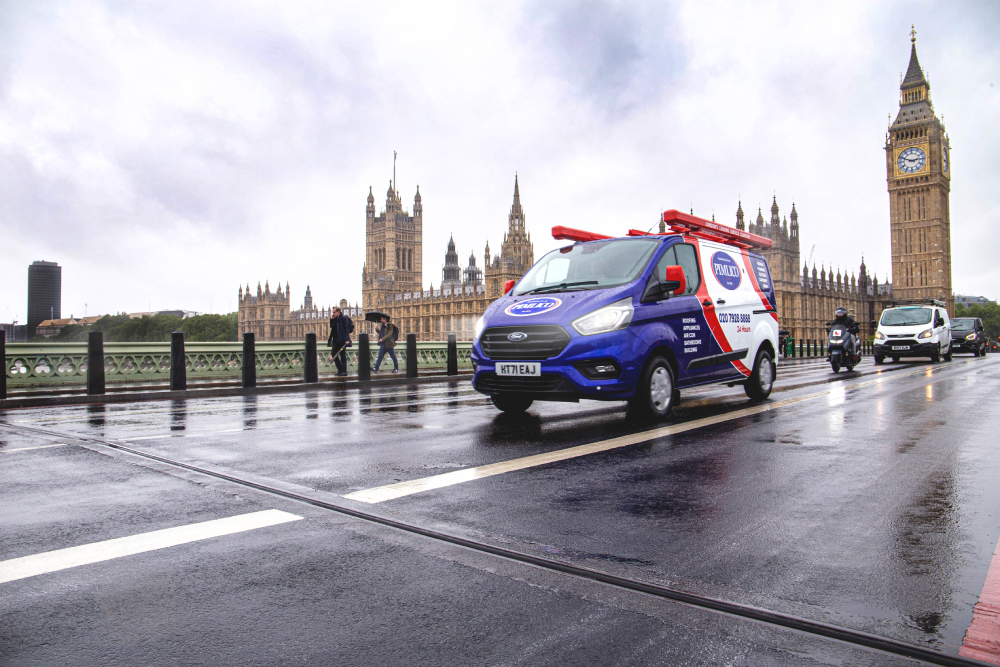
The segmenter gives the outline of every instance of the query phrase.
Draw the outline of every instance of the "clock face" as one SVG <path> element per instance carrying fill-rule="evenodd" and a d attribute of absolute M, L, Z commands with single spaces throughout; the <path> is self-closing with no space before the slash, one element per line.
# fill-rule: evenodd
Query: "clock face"
<path fill-rule="evenodd" d="M 902 172 L 907 173 L 914 173 L 921 170 L 924 166 L 926 162 L 926 156 L 923 150 L 917 147 L 910 147 L 900 153 L 897 162 L 898 169 Z"/>
<path fill-rule="evenodd" d="M 942 166 L 944 174 L 949 172 L 949 157 L 948 150 L 946 147 L 942 149 Z"/>

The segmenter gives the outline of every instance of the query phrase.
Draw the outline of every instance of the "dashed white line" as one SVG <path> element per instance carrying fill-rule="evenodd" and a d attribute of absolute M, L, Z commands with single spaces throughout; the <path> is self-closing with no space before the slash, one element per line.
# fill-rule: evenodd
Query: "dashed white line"
<path fill-rule="evenodd" d="M 279 510 L 271 509 L 236 516 L 165 529 L 27 556 L 0 561 L 0 584 L 66 569 L 212 538 L 266 527 L 299 520 L 303 517 Z"/>
<path fill-rule="evenodd" d="M 0 450 L 0 453 L 9 453 L 33 450 L 44 449 L 48 448 L 57 447 L 68 446 L 68 443 L 55 443 L 57 444 L 52 444 L 36 446 L 8 449 Z"/>
<path fill-rule="evenodd" d="M 348 499 L 373 504 L 487 477 L 561 461 L 628 446 L 764 412 L 867 385 L 884 382 L 887 378 L 877 377 L 872 379 L 784 400 L 766 403 L 718 415 L 611 439 L 502 462 L 356 491 L 341 497 Z M 919 374 L 932 376 L 935 369 L 919 369 L 892 375 L 893 379 Z"/>

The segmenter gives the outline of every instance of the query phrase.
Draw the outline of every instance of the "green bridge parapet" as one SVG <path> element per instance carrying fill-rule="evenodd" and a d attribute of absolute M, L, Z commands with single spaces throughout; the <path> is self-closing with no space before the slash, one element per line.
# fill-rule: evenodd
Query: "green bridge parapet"
<path fill-rule="evenodd" d="M 8 389 L 64 385 L 86 385 L 88 349 L 87 342 L 77 343 L 7 343 L 5 365 Z M 126 343 L 104 342 L 104 361 L 106 380 L 109 384 L 120 382 L 168 381 L 170 372 L 170 343 Z M 185 342 L 186 372 L 189 380 L 240 380 L 243 366 L 241 342 L 209 343 Z M 304 370 L 305 341 L 287 342 L 258 342 L 255 346 L 257 378 L 287 378 L 302 377 Z M 417 361 L 419 369 L 445 369 L 447 362 L 447 341 L 417 342 Z M 330 348 L 322 346 L 316 351 L 320 374 L 334 374 L 336 369 Z M 457 342 L 458 367 L 471 370 L 471 342 Z M 347 350 L 349 372 L 356 372 L 358 367 L 357 342 Z M 395 347 L 401 373 L 405 373 L 407 355 L 405 343 Z M 374 365 L 378 348 L 374 345 L 370 352 L 369 366 Z M 387 354 L 382 366 L 392 368 Z"/>

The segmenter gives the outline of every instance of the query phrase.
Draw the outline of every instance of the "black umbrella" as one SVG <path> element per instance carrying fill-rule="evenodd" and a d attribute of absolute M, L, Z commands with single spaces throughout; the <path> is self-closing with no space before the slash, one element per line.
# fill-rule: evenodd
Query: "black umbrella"
<path fill-rule="evenodd" d="M 388 322 L 391 318 L 388 314 L 377 311 L 371 311 L 366 313 L 365 320 L 370 322 L 377 323 L 384 317 Z"/>

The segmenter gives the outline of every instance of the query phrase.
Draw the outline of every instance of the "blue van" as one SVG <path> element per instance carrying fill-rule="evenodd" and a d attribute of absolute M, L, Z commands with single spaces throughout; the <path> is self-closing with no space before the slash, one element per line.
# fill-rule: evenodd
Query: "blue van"
<path fill-rule="evenodd" d="M 770 246 L 768 239 L 676 211 L 663 213 L 672 232 L 655 234 L 630 231 L 628 236 L 616 238 L 559 227 L 553 228 L 554 238 L 575 241 L 542 257 L 505 295 L 491 304 L 477 324 L 472 349 L 475 390 L 490 396 L 498 410 L 521 413 L 535 401 L 578 401 L 582 399 L 625 401 L 638 416 L 665 418 L 679 398 L 679 389 L 710 383 L 741 383 L 750 399 L 763 400 L 770 394 L 776 374 L 778 327 L 774 290 L 766 258 L 750 249 Z"/>

